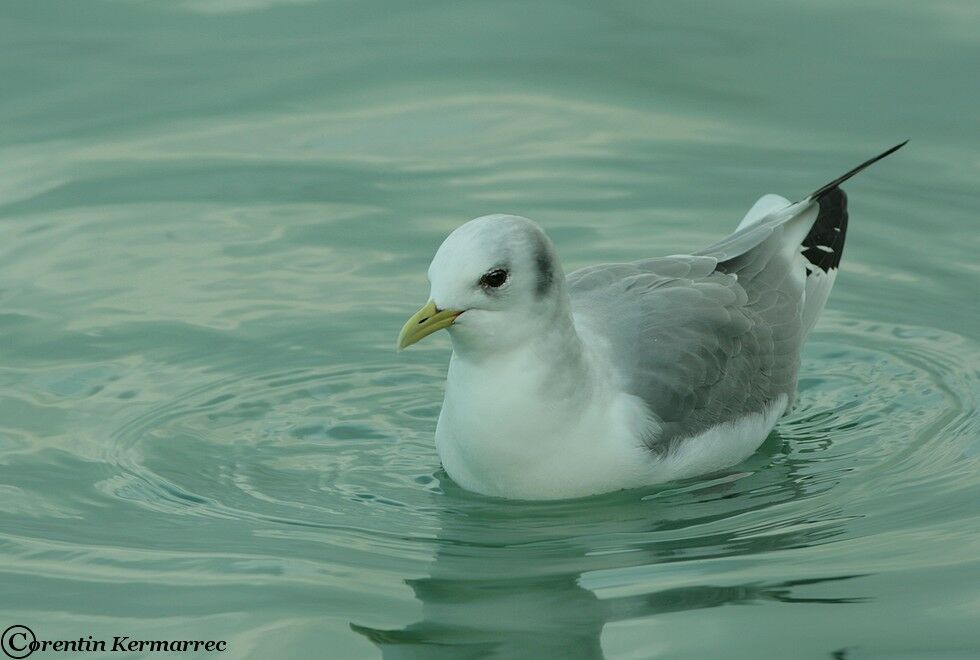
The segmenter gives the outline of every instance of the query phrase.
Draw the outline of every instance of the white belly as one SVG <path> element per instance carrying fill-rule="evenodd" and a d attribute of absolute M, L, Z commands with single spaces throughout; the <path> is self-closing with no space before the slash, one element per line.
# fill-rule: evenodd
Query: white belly
<path fill-rule="evenodd" d="M 716 426 L 697 436 L 685 440 L 655 464 L 651 470 L 652 483 L 659 483 L 709 474 L 742 462 L 754 453 L 765 440 L 787 408 L 787 397 L 781 394 L 770 407 L 761 413 L 747 415 L 733 421 Z"/>
<path fill-rule="evenodd" d="M 559 499 L 583 496 L 658 483 L 710 473 L 746 460 L 762 443 L 786 408 L 785 396 L 767 410 L 712 429 L 699 436 L 684 441 L 663 457 L 649 451 L 645 443 L 659 432 L 659 421 L 651 418 L 644 403 L 634 396 L 606 391 L 574 391 L 553 399 L 541 396 L 540 384 L 515 378 L 513 372 L 498 375 L 481 370 L 479 379 L 471 379 L 455 365 L 451 365 L 446 397 L 436 430 L 436 447 L 446 472 L 462 487 L 482 494 L 517 499 Z"/>
<path fill-rule="evenodd" d="M 476 415 L 470 406 L 461 409 L 448 399 L 439 418 L 436 434 L 436 447 L 446 472 L 464 488 L 483 494 L 518 499 L 553 499 L 575 497 L 641 485 L 646 482 L 645 473 L 649 465 L 649 452 L 634 439 L 640 435 L 626 432 L 626 425 L 641 419 L 638 403 L 626 400 L 613 404 L 605 413 L 595 405 L 575 416 L 551 409 L 500 414 Z M 622 420 L 612 428 L 607 420 L 618 415 Z"/>

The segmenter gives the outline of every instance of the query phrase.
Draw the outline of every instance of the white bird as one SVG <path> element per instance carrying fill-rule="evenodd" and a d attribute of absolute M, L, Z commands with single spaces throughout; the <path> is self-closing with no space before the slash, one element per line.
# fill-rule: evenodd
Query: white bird
<path fill-rule="evenodd" d="M 842 182 L 903 146 L 903 142 L 843 175 L 795 204 L 775 194 L 761 197 L 730 236 L 696 253 L 584 268 L 564 277 L 554 246 L 541 228 L 526 218 L 501 214 L 475 218 L 453 231 L 440 246 L 429 267 L 430 299 L 403 327 L 398 342 L 401 349 L 444 327 L 450 332 L 453 350 L 434 442 L 445 470 L 461 487 L 487 495 L 519 499 L 556 499 L 582 496 L 708 474 L 739 463 L 754 453 L 793 402 L 802 346 L 829 294 L 841 258 L 848 218 Z"/>

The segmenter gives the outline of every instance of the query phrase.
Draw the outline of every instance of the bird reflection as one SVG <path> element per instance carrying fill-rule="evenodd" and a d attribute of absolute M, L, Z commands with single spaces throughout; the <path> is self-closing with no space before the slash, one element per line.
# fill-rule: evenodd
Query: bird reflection
<path fill-rule="evenodd" d="M 658 565 L 665 575 L 677 575 L 668 568 L 671 562 L 755 554 L 823 543 L 843 533 L 842 516 L 823 513 L 825 524 L 798 525 L 783 520 L 784 529 L 747 537 L 737 523 L 718 524 L 742 514 L 806 496 L 793 461 L 767 464 L 764 456 L 757 471 L 730 475 L 730 480 L 702 488 L 695 484 L 650 493 L 633 491 L 585 500 L 555 503 L 520 503 L 489 500 L 466 494 L 444 478 L 443 508 L 438 548 L 428 577 L 406 581 L 422 605 L 422 619 L 397 630 L 382 630 L 351 623 L 351 627 L 380 647 L 384 658 L 602 657 L 601 634 L 606 623 L 735 604 L 771 601 L 783 603 L 844 604 L 864 601 L 850 589 L 835 597 L 808 596 L 807 586 L 845 581 L 859 575 L 838 575 L 786 581 L 676 587 L 623 596 L 601 597 L 582 582 L 596 582 L 585 578 L 643 569 L 644 584 L 654 583 Z M 699 533 L 703 526 L 724 530 L 709 534 Z M 779 444 L 778 435 L 767 443 Z"/>

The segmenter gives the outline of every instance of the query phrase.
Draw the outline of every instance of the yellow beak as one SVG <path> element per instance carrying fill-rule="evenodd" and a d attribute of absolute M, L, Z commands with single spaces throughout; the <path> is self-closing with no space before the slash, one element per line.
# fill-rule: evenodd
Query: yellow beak
<path fill-rule="evenodd" d="M 453 310 L 439 310 L 433 301 L 429 301 L 405 323 L 398 337 L 398 348 L 403 349 L 417 342 L 423 338 L 439 330 L 449 327 L 462 312 Z"/>

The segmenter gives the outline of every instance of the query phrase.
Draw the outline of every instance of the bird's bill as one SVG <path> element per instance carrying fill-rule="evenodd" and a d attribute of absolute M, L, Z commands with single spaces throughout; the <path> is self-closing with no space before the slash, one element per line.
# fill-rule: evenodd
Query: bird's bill
<path fill-rule="evenodd" d="M 442 329 L 449 327 L 462 312 L 454 310 L 439 310 L 433 300 L 429 300 L 426 304 L 411 317 L 402 328 L 398 338 L 398 348 L 403 349 L 417 342 L 430 334 Z"/>

